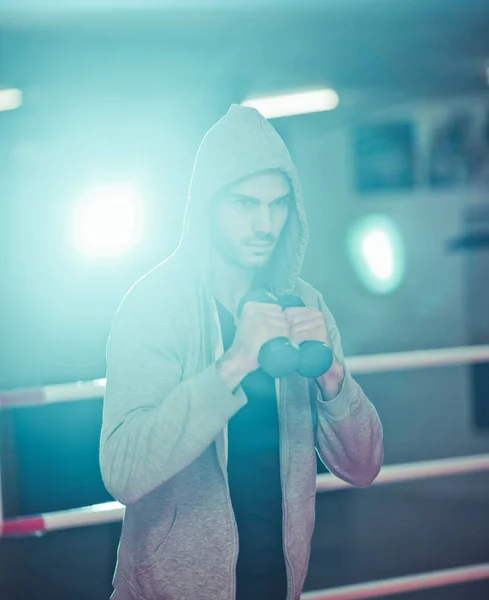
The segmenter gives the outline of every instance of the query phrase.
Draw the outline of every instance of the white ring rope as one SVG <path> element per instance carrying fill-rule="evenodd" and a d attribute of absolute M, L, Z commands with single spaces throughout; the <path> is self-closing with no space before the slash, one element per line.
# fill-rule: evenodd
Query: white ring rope
<path fill-rule="evenodd" d="M 19 535 L 42 533 L 53 530 L 73 528 L 115 522 L 123 518 L 124 506 L 116 501 L 86 507 L 6 520 L 0 532 L 0 536 Z M 382 468 L 381 472 L 372 485 L 410 481 L 429 478 L 450 476 L 489 471 L 489 454 L 471 456 L 386 466 Z M 353 487 L 331 474 L 322 474 L 317 476 L 317 493 Z"/>
<path fill-rule="evenodd" d="M 489 362 L 489 345 L 479 345 L 448 348 L 389 353 L 346 358 L 346 362 L 352 373 L 358 374 L 424 368 L 450 366 L 485 362 Z"/>
<path fill-rule="evenodd" d="M 480 455 L 442 459 L 384 466 L 375 480 L 372 485 L 376 485 L 405 482 L 414 480 L 458 475 L 485 471 L 489 471 L 489 454 L 482 454 Z M 323 492 L 352 487 L 348 483 L 330 474 L 322 474 L 317 476 L 317 492 Z"/>
<path fill-rule="evenodd" d="M 364 356 L 348 357 L 345 360 L 352 374 L 361 374 L 390 371 L 472 364 L 484 362 L 489 362 L 489 344 L 488 345 L 471 346 L 368 355 Z M 48 385 L 37 388 L 27 388 L 0 392 L 0 407 L 15 406 L 27 406 L 50 403 L 74 401 L 102 398 L 105 392 L 106 378 L 96 380 L 63 384 Z"/>
<path fill-rule="evenodd" d="M 389 595 L 415 591 L 461 583 L 471 582 L 489 578 L 489 563 L 475 565 L 414 575 L 334 588 L 327 590 L 308 592 L 301 594 L 301 600 L 357 600 L 371 598 L 377 598 Z"/>

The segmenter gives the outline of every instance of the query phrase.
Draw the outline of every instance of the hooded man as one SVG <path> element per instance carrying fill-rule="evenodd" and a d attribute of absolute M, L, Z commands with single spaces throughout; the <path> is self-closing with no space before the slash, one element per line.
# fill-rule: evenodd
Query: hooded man
<path fill-rule="evenodd" d="M 375 408 L 352 377 L 344 361 L 339 332 L 321 294 L 299 276 L 308 236 L 299 178 L 285 144 L 271 124 L 254 109 L 235 105 L 205 135 L 196 157 L 180 244 L 172 255 L 137 282 L 126 295 L 114 319 L 107 349 L 107 379 L 100 452 L 101 472 L 108 491 L 126 507 L 115 575 L 113 600 L 299 600 L 307 572 L 315 517 L 316 477 L 316 452 L 329 471 L 353 485 L 366 487 L 377 477 L 383 460 L 382 428 Z M 275 380 L 260 367 L 257 356 L 264 342 L 283 335 L 298 344 L 311 339 L 331 346 L 334 358 L 331 368 L 315 380 L 294 374 Z M 248 302 L 239 316 L 238 305 L 244 295 L 260 287 L 277 296 L 293 294 L 301 298 L 306 307 L 284 309 L 273 303 Z"/>

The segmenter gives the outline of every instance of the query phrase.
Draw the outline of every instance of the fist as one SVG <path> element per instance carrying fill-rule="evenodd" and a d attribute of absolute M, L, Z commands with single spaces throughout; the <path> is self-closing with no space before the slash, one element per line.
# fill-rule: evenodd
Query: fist
<path fill-rule="evenodd" d="M 285 313 L 279 305 L 275 304 L 250 301 L 244 306 L 240 321 L 237 328 L 233 344 L 233 349 L 239 353 L 243 354 L 251 363 L 254 369 L 258 369 L 259 365 L 258 360 L 258 355 L 261 348 L 267 341 L 277 337 L 282 337 L 290 338 L 290 331 L 288 322 Z"/>
<path fill-rule="evenodd" d="M 299 345 L 305 341 L 319 341 L 329 345 L 329 339 L 324 317 L 323 313 L 319 309 L 312 307 L 292 307 L 284 310 L 283 312 L 289 327 L 289 336 L 292 341 Z"/>

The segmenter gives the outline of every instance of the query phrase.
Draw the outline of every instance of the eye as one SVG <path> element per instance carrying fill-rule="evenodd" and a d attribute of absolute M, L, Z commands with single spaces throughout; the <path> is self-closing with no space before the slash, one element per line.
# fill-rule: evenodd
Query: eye
<path fill-rule="evenodd" d="M 243 197 L 239 197 L 235 199 L 235 202 L 238 206 L 243 207 L 250 207 L 254 204 L 253 203 L 252 199 Z"/>
<path fill-rule="evenodd" d="M 288 206 L 290 201 L 290 197 L 288 196 L 283 197 L 279 198 L 273 202 L 273 205 L 276 206 L 283 207 Z"/>

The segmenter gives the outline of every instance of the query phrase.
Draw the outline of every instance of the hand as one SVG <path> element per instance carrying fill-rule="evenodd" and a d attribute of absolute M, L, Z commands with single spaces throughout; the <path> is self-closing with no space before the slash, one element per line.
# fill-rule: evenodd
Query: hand
<path fill-rule="evenodd" d="M 290 330 L 290 339 L 299 345 L 305 341 L 314 340 L 319 341 L 331 346 L 324 316 L 320 310 L 313 307 L 295 307 L 293 308 L 288 308 L 284 311 Z M 323 396 L 327 399 L 332 399 L 337 396 L 342 386 L 346 371 L 333 352 L 334 359 L 333 363 L 329 370 L 317 379 L 323 392 Z"/>
<path fill-rule="evenodd" d="M 249 373 L 259 368 L 258 357 L 261 347 L 268 341 L 277 337 L 282 337 L 290 338 L 289 326 L 284 312 L 280 306 L 276 304 L 256 302 L 248 302 L 244 307 L 231 349 L 233 353 L 242 356 L 244 361 L 249 365 Z"/>
<path fill-rule="evenodd" d="M 329 346 L 329 338 L 323 313 L 319 310 L 313 307 L 295 307 L 288 308 L 283 312 L 288 323 L 290 331 L 290 339 L 300 346 L 301 342 L 314 340 L 323 342 Z"/>

